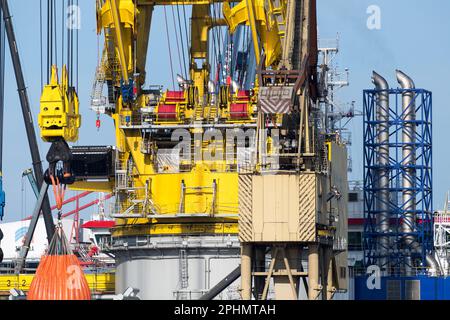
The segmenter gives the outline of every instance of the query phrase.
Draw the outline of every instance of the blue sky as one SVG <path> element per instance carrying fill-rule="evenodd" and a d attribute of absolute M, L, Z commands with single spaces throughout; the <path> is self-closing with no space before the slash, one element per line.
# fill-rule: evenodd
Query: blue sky
<path fill-rule="evenodd" d="M 446 191 L 450 189 L 450 171 L 447 164 L 450 154 L 450 148 L 447 144 L 447 130 L 450 117 L 448 79 L 450 68 L 448 57 L 450 50 L 450 20 L 448 16 L 450 1 L 446 0 L 318 0 L 319 37 L 326 39 L 333 38 L 339 33 L 340 43 L 339 67 L 350 69 L 350 87 L 342 90 L 339 97 L 343 101 L 356 101 L 356 107 L 362 111 L 362 90 L 373 87 L 370 80 L 372 69 L 386 77 L 392 87 L 397 86 L 394 71 L 399 67 L 415 80 L 417 86 L 433 91 L 434 100 L 434 120 L 433 124 L 434 140 L 434 208 L 442 207 Z M 22 181 L 21 174 L 24 169 L 32 167 L 14 77 L 8 52 L 5 86 L 6 94 L 4 157 L 4 187 L 7 193 L 6 221 L 17 220 L 31 213 L 34 203 L 34 197 L 27 181 Z M 80 108 L 82 116 L 79 145 L 97 145 L 114 144 L 114 134 L 112 122 L 108 117 L 102 117 L 102 127 L 98 132 L 95 126 L 96 115 L 89 109 L 89 100 L 98 54 L 98 39 L 96 33 L 95 2 L 90 0 L 80 0 L 81 13 L 79 86 Z M 10 3 L 31 105 L 35 122 L 39 111 L 40 80 L 39 0 L 15 0 Z M 158 8 L 155 12 L 152 28 L 147 67 L 147 84 L 171 84 L 171 79 L 166 36 L 162 10 Z M 362 118 L 355 118 L 349 127 L 353 133 L 352 155 L 353 159 L 353 172 L 349 179 L 362 179 Z M 381 30 L 369 30 L 366 25 L 368 16 L 366 12 L 368 5 L 378 5 L 381 10 Z M 39 140 L 40 150 L 43 160 L 50 145 Z M 86 218 L 93 209 L 84 213 Z"/>
<path fill-rule="evenodd" d="M 450 118 L 448 78 L 450 67 L 448 56 L 450 48 L 450 20 L 447 15 L 450 10 L 450 1 L 444 0 L 421 1 L 414 0 L 318 0 L 318 18 L 320 38 L 333 38 L 338 31 L 340 35 L 340 43 L 339 66 L 350 68 L 350 86 L 339 93 L 340 100 L 349 101 L 355 100 L 357 108 L 362 110 L 362 91 L 367 88 L 372 88 L 371 77 L 372 70 L 375 70 L 386 78 L 391 87 L 398 87 L 395 77 L 395 69 L 401 69 L 414 79 L 416 86 L 433 92 L 433 176 L 434 208 L 439 210 L 443 206 L 446 192 L 450 189 L 450 173 L 448 162 L 450 155 L 448 144 L 448 125 Z M 355 118 L 349 127 L 353 134 L 352 156 L 353 160 L 353 172 L 350 176 L 351 179 L 361 179 L 363 173 L 362 142 L 362 118 Z M 366 23 L 369 15 L 365 12 L 370 5 L 378 5 L 381 10 L 381 30 L 369 30 Z"/>

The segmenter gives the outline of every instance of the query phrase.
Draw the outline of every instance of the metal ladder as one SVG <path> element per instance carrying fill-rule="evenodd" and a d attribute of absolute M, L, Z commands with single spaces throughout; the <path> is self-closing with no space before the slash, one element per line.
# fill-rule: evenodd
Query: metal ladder
<path fill-rule="evenodd" d="M 284 39 L 286 31 L 286 20 L 284 16 L 287 12 L 283 12 L 283 8 L 280 0 L 275 0 L 274 2 L 273 0 L 274 7 L 272 12 L 275 19 L 276 19 L 278 27 L 278 34 L 282 40 Z"/>
<path fill-rule="evenodd" d="M 178 297 L 179 300 L 186 300 L 187 298 L 187 294 L 184 290 L 188 288 L 189 284 L 188 265 L 187 253 L 186 250 L 182 249 L 180 250 L 179 263 L 179 272 L 180 282 L 181 292 L 179 292 Z"/>
<path fill-rule="evenodd" d="M 97 67 L 93 86 L 91 96 L 91 109 L 98 113 L 105 113 L 106 108 L 108 103 L 108 98 L 103 95 L 103 88 L 106 81 L 105 77 L 105 73 L 102 65 Z"/>

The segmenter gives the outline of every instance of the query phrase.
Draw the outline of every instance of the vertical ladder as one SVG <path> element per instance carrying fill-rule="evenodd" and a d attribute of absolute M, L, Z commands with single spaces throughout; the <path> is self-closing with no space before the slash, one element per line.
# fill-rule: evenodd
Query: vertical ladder
<path fill-rule="evenodd" d="M 272 13 L 274 18 L 277 22 L 278 28 L 278 34 L 282 40 L 283 40 L 286 34 L 286 12 L 287 8 L 283 8 L 283 4 L 281 0 L 277 0 L 273 1 L 273 6 Z"/>
<path fill-rule="evenodd" d="M 181 292 L 179 295 L 179 300 L 186 300 L 187 298 L 187 292 L 185 291 L 188 287 L 189 286 L 188 279 L 188 263 L 187 254 L 186 250 L 182 249 L 181 251 L 180 249 L 180 255 L 179 259 L 180 263 L 179 262 L 180 282 Z"/>
<path fill-rule="evenodd" d="M 103 64 L 97 67 L 93 86 L 91 96 L 91 109 L 98 113 L 105 113 L 106 107 L 108 103 L 107 97 L 103 96 L 103 89 L 106 79 Z"/>

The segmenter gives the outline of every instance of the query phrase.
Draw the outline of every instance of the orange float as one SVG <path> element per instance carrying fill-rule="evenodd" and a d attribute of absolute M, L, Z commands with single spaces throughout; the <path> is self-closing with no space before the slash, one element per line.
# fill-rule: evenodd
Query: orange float
<path fill-rule="evenodd" d="M 42 256 L 34 278 L 33 279 L 27 296 L 27 300 L 91 300 L 91 292 L 77 257 L 72 252 L 60 222 L 56 228 L 55 233 L 50 243 L 48 252 Z"/>

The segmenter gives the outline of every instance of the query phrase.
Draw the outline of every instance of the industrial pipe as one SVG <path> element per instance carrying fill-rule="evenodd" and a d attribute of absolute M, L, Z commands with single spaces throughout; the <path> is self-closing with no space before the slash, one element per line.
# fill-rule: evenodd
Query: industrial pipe
<path fill-rule="evenodd" d="M 206 293 L 199 298 L 199 300 L 212 300 L 226 288 L 241 276 L 241 267 L 240 265 L 237 267 L 229 274 L 216 285 L 212 288 Z"/>
<path fill-rule="evenodd" d="M 404 124 L 402 134 L 403 145 L 402 152 L 404 171 L 402 178 L 402 198 L 405 212 L 405 216 L 402 222 L 403 242 L 411 248 L 413 252 L 421 252 L 421 246 L 412 234 L 415 228 L 416 215 L 415 187 L 415 177 L 416 173 L 414 167 L 416 159 L 415 151 L 416 133 L 416 126 L 414 122 L 416 118 L 415 108 L 414 93 L 415 85 L 412 79 L 400 70 L 396 70 L 397 80 L 403 90 L 408 90 L 402 93 L 402 111 Z M 441 269 L 435 258 L 432 254 L 426 254 L 426 262 L 430 268 L 434 269 L 439 276 L 441 273 Z M 410 255 L 407 259 L 407 266 L 412 265 Z"/>
<path fill-rule="evenodd" d="M 402 161 L 405 168 L 402 177 L 402 185 L 403 189 L 402 194 L 402 198 L 404 206 L 405 216 L 402 223 L 402 231 L 406 234 L 404 238 L 405 241 L 409 246 L 414 240 L 413 236 L 407 234 L 414 232 L 416 202 L 415 201 L 414 183 L 415 179 L 415 170 L 413 167 L 415 163 L 415 150 L 414 146 L 415 140 L 415 124 L 412 122 L 416 119 L 415 111 L 414 92 L 410 91 L 405 91 L 402 95 L 402 111 L 404 123 L 402 131 L 402 138 L 403 142 L 402 153 Z M 415 89 L 415 85 L 412 79 L 400 70 L 397 70 L 397 79 L 403 90 L 411 90 Z"/>
<path fill-rule="evenodd" d="M 376 110 L 377 124 L 378 156 L 377 160 L 379 167 L 377 174 L 378 187 L 377 196 L 377 203 L 376 203 L 378 214 L 377 224 L 381 233 L 386 234 L 389 232 L 389 168 L 388 170 L 389 162 L 389 86 L 387 82 L 384 78 L 374 71 L 373 72 L 372 81 L 378 91 L 377 98 L 377 106 Z M 379 248 L 382 257 L 380 261 L 381 266 L 385 266 L 387 270 L 390 266 L 386 266 L 389 243 L 389 237 L 383 235 L 379 240 Z"/>

